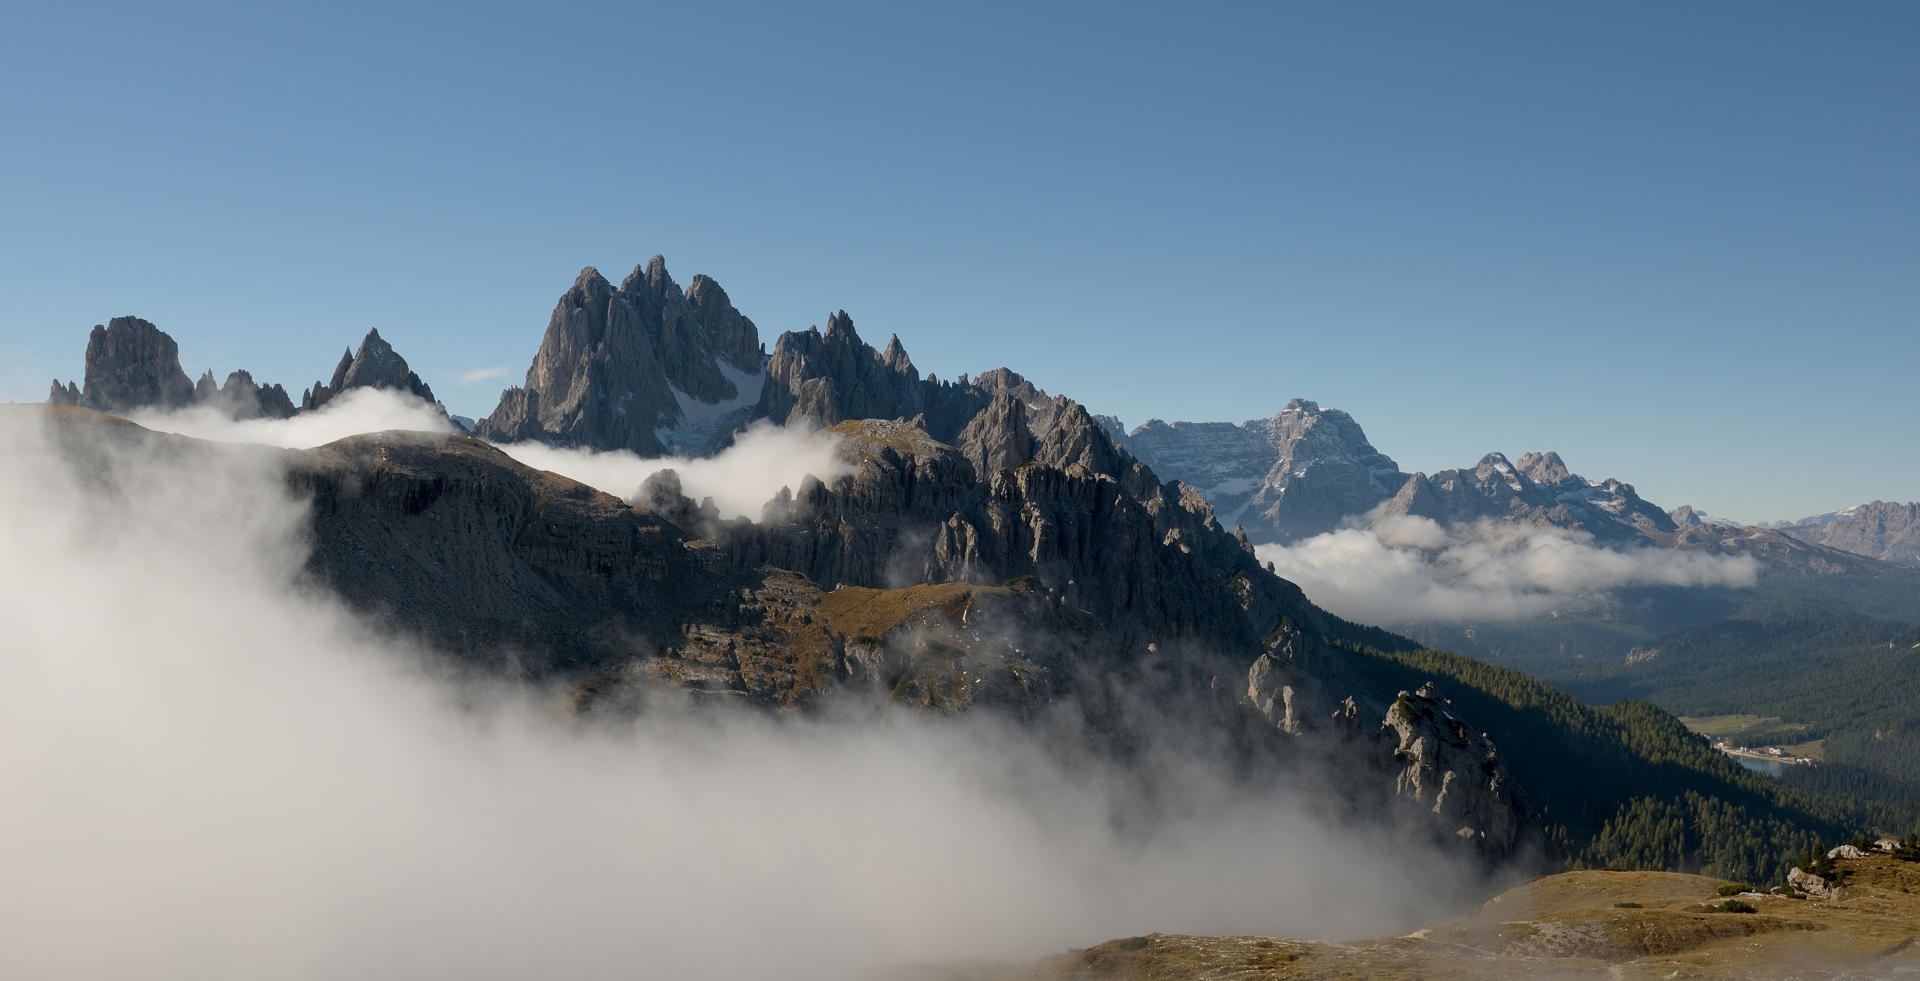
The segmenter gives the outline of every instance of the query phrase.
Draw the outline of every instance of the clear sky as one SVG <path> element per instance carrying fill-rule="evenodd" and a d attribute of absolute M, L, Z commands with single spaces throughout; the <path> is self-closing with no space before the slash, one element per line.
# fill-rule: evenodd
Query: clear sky
<path fill-rule="evenodd" d="M 722 5 L 112 5 L 16 3 L 0 14 L 0 399 L 41 400 L 52 377 L 77 378 L 87 329 L 117 314 L 143 315 L 177 337 L 188 373 L 243 367 L 296 391 L 328 373 L 343 348 L 377 326 L 457 413 L 481 416 L 526 369 L 556 298 L 589 263 L 616 280 L 657 252 L 683 285 L 697 271 L 716 277 L 769 339 L 844 307 L 874 342 L 897 332 L 921 369 L 946 376 L 1004 365 L 1121 419 L 1241 420 L 1270 415 L 1294 395 L 1347 409 L 1408 470 L 1467 466 L 1487 451 L 1559 450 L 1577 472 L 1632 481 L 1648 499 L 1749 520 L 1789 518 L 1871 499 L 1920 500 L 1920 4 L 1588 4 Z"/>

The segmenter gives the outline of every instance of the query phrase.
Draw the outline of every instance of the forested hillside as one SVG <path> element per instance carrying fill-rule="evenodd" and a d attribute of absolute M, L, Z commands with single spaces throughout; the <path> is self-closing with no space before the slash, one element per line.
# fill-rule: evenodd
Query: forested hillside
<path fill-rule="evenodd" d="M 1905 804 L 1920 804 L 1920 626 L 1862 619 L 1786 618 L 1727 621 L 1683 630 L 1660 638 L 1628 660 L 1584 664 L 1562 657 L 1539 676 L 1592 705 L 1628 698 L 1648 700 L 1682 716 L 1748 714 L 1804 724 L 1800 740 L 1821 742 L 1825 762 L 1819 767 L 1790 769 L 1783 779 L 1798 786 Z"/>
<path fill-rule="evenodd" d="M 1759 883 L 1781 881 L 1795 853 L 1819 843 L 1837 841 L 1864 830 L 1903 832 L 1915 826 L 1915 808 L 1797 786 L 1747 771 L 1684 727 L 1673 714 L 1648 702 L 1631 699 L 1596 708 L 1525 674 L 1453 653 L 1425 650 L 1386 653 L 1374 648 L 1353 649 L 1355 667 L 1383 684 L 1410 689 L 1434 679 L 1463 716 L 1483 728 L 1507 754 L 1507 763 L 1541 809 L 1555 856 L 1573 867 L 1685 870 Z"/>

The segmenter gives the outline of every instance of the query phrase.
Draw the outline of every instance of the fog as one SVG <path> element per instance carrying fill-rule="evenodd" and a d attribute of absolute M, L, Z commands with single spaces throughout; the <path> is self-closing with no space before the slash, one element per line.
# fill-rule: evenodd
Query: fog
<path fill-rule="evenodd" d="M 1299 584 L 1311 600 L 1339 615 L 1362 622 L 1394 625 L 1426 620 L 1507 620 L 1538 615 L 1589 594 L 1638 585 L 1747 587 L 1754 584 L 1760 565 L 1750 556 L 1723 556 L 1656 548 L 1609 549 L 1594 545 L 1591 534 L 1565 529 L 1487 521 L 1445 528 L 1428 518 L 1393 515 L 1363 529 L 1342 529 L 1285 546 L 1259 545 L 1258 558 L 1272 562 L 1278 574 Z"/>
<path fill-rule="evenodd" d="M 1460 868 L 1371 830 L 1327 827 L 1311 781 L 1282 796 L 1235 792 L 1204 759 L 1167 755 L 1163 773 L 1180 805 L 1148 826 L 1113 831 L 1123 799 L 1110 773 L 1035 750 L 1028 735 L 981 719 L 893 716 L 890 722 L 851 724 L 738 712 L 589 725 L 556 711 L 551 693 L 455 685 L 408 645 L 302 582 L 304 503 L 287 497 L 274 454 L 224 445 L 119 452 L 80 471 L 49 450 L 37 410 L 0 411 L 0 784 L 8 789 L 0 817 L 0 976 L 40 978 L 846 978 L 896 960 L 1032 956 L 1153 930 L 1333 937 L 1399 932 L 1432 917 L 1459 883 Z"/>
<path fill-rule="evenodd" d="M 587 449 L 557 448 L 534 442 L 500 444 L 500 448 L 524 464 L 560 474 L 624 498 L 634 499 L 643 480 L 662 469 L 676 470 L 684 494 L 697 502 L 711 496 L 722 518 L 746 517 L 759 520 L 764 506 L 783 486 L 796 490 L 808 474 L 825 481 L 853 472 L 852 466 L 834 456 L 840 437 L 832 433 L 786 429 L 761 420 L 740 433 L 728 449 L 710 458 L 679 457 L 643 458 L 629 451 L 602 452 Z M 645 507 L 655 502 L 635 500 Z"/>
<path fill-rule="evenodd" d="M 784 486 L 796 489 L 808 474 L 827 481 L 853 469 L 834 455 L 838 435 L 790 430 L 761 421 L 741 432 L 728 449 L 710 458 L 666 457 L 645 459 L 632 452 L 558 448 L 535 442 L 497 444 L 502 450 L 528 466 L 556 473 L 631 500 L 647 477 L 663 469 L 676 469 L 684 492 L 696 502 L 711 496 L 722 517 L 761 518 L 761 508 Z M 360 388 L 347 391 L 314 412 L 303 412 L 289 419 L 234 420 L 217 408 L 202 405 L 174 411 L 141 410 L 129 417 L 149 429 L 224 442 L 254 443 L 289 448 L 309 448 L 357 434 L 390 430 L 454 432 L 456 428 L 440 409 L 410 395 L 383 389 Z"/>
<path fill-rule="evenodd" d="M 293 448 L 313 447 L 357 434 L 397 429 L 433 432 L 455 432 L 455 427 L 442 410 L 413 395 L 381 389 L 355 387 L 330 400 L 318 411 L 302 412 L 288 419 L 235 420 L 215 406 L 195 406 L 174 411 L 136 410 L 128 418 L 150 429 L 217 441 L 254 443 Z"/>

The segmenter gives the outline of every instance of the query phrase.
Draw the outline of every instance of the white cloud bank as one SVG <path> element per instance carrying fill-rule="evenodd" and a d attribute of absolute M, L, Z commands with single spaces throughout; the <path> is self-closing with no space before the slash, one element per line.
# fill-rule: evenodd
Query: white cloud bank
<path fill-rule="evenodd" d="M 712 496 L 723 518 L 742 516 L 759 520 L 762 508 L 783 486 L 797 489 L 808 474 L 827 481 L 853 470 L 835 455 L 838 435 L 791 430 L 761 422 L 744 430 L 727 450 L 710 458 L 668 457 L 645 459 L 632 452 L 558 448 L 535 442 L 497 444 L 499 448 L 528 466 L 556 473 L 631 500 L 647 477 L 665 468 L 679 473 L 684 493 L 696 501 Z M 235 421 L 215 408 L 200 406 L 170 412 L 137 411 L 129 418 L 152 430 L 223 442 L 254 443 L 290 448 L 310 448 L 353 435 L 391 430 L 455 432 L 454 426 L 438 409 L 414 397 L 392 391 L 365 388 L 349 390 L 316 412 L 303 412 L 291 418 Z"/>
<path fill-rule="evenodd" d="M 395 430 L 454 432 L 455 427 L 439 409 L 412 395 L 382 389 L 356 388 L 330 400 L 316 412 L 302 412 L 289 419 L 232 420 L 222 411 L 203 405 L 170 412 L 143 410 L 132 412 L 128 418 L 150 429 L 217 441 L 255 443 L 291 448 L 309 448 L 361 433 Z"/>
<path fill-rule="evenodd" d="M 674 469 L 680 478 L 684 494 L 696 501 L 711 496 L 723 519 L 742 516 L 759 521 L 763 507 L 783 486 L 796 490 L 808 474 L 827 482 L 854 469 L 834 454 L 841 437 L 831 433 L 810 433 L 759 422 L 740 433 L 730 448 L 710 458 L 667 457 L 643 458 L 629 451 L 601 451 L 552 447 L 536 442 L 499 444 L 499 448 L 528 466 L 557 473 L 626 499 L 633 499 L 646 478 L 663 469 Z"/>
<path fill-rule="evenodd" d="M 1583 532 L 1489 521 L 1446 529 L 1427 518 L 1395 515 L 1364 529 L 1341 529 L 1286 546 L 1258 546 L 1259 559 L 1273 562 L 1277 573 L 1301 586 L 1311 600 L 1341 616 L 1362 622 L 1393 626 L 1429 620 L 1516 619 L 1539 615 L 1586 594 L 1641 585 L 1746 587 L 1753 584 L 1760 568 L 1751 556 L 1722 556 L 1655 548 L 1608 549 L 1593 545 L 1591 536 Z"/>
<path fill-rule="evenodd" d="M 626 727 L 578 725 L 533 696 L 455 694 L 406 647 L 296 581 L 304 556 L 305 504 L 290 498 L 269 454 L 231 446 L 113 455 L 105 466 L 71 467 L 43 443 L 36 409 L 0 407 L 0 835 L 0 977 L 107 979 L 563 978 L 842 979 L 894 960 L 1029 956 L 1153 930 L 1351 937 L 1406 929 L 1446 890 L 1448 866 L 1358 829 L 1328 830 L 1299 798 L 1239 795 L 1210 778 L 1206 760 L 1182 760 L 1177 812 L 1132 836 L 1111 832 L 1109 784 L 1089 768 L 1063 769 L 1019 735 L 977 721 L 898 718 L 888 726 L 859 726 L 742 714 L 652 718 Z"/>

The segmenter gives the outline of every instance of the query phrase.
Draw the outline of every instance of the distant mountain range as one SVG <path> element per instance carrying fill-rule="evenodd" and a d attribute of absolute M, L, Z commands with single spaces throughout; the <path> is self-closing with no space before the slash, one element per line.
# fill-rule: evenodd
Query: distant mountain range
<path fill-rule="evenodd" d="M 1920 503 L 1895 503 L 1876 501 L 1787 523 L 1774 524 L 1775 528 L 1801 540 L 1905 565 L 1920 566 Z"/>
<path fill-rule="evenodd" d="M 1756 553 L 1776 563 L 1808 567 L 1832 559 L 1802 544 L 1920 567 L 1920 505 L 1873 502 L 1788 524 L 1745 526 L 1682 506 L 1668 512 L 1638 496 L 1632 485 L 1611 478 L 1595 482 L 1572 472 L 1556 452 L 1529 452 L 1514 463 L 1501 453 L 1489 453 L 1473 466 L 1431 474 L 1407 473 L 1370 443 L 1360 425 L 1348 413 L 1296 397 L 1272 418 L 1241 423 L 1150 421 L 1128 432 L 1114 416 L 1098 417 L 1116 443 L 1160 472 L 1192 485 L 1214 505 L 1224 526 L 1241 525 L 1253 542 L 1284 544 L 1397 515 L 1420 516 L 1447 525 L 1485 520 L 1553 526 L 1590 533 L 1601 545 L 1641 545 Z"/>
<path fill-rule="evenodd" d="M 438 407 L 431 390 L 409 367 L 406 361 L 374 330 L 369 330 L 357 352 L 348 348 L 336 366 L 330 382 L 317 382 L 304 392 L 297 408 L 281 384 L 258 385 L 247 370 L 232 371 L 224 384 L 217 384 L 210 369 L 196 383 L 189 380 L 179 361 L 177 342 L 153 323 L 127 315 L 93 327 L 85 353 L 83 383 L 53 381 L 48 402 L 111 414 L 204 407 L 237 419 L 288 419 L 301 412 L 315 412 L 348 390 L 362 388 L 388 389 L 406 393 Z"/>

